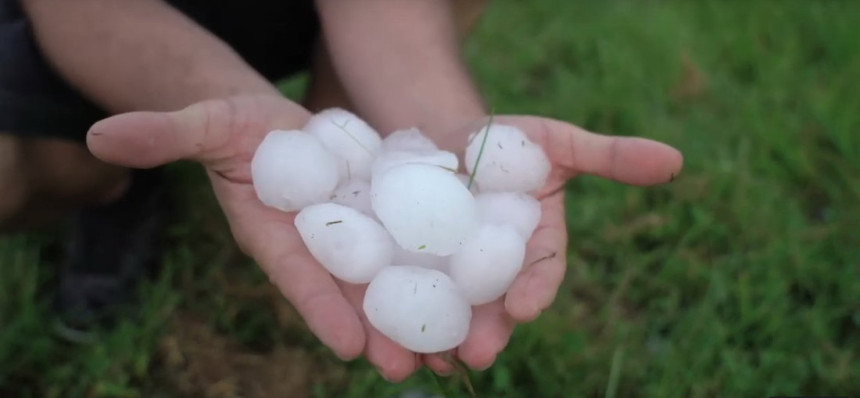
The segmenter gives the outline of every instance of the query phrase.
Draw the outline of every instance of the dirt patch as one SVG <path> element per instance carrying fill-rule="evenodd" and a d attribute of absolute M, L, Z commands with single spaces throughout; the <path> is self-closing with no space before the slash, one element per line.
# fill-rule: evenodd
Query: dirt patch
<path fill-rule="evenodd" d="M 302 345 L 288 345 L 286 341 L 278 342 L 272 349 L 265 352 L 255 352 L 229 336 L 219 333 L 206 323 L 205 318 L 186 312 L 177 312 L 159 345 L 160 364 L 158 372 L 171 391 L 182 396 L 214 398 L 309 397 L 315 384 L 342 385 L 347 377 L 345 364 Z M 283 330 L 297 330 L 303 327 L 299 317 L 274 289 L 264 288 L 248 291 L 246 296 L 270 297 L 274 306 L 278 325 Z"/>
<path fill-rule="evenodd" d="M 174 321 L 171 330 L 161 341 L 160 346 L 164 376 L 174 387 L 176 391 L 186 396 L 200 396 L 216 398 L 239 397 L 308 397 L 311 372 L 314 368 L 309 354 L 300 349 L 277 346 L 272 352 L 264 354 L 250 353 L 228 338 L 215 333 L 203 322 L 188 315 L 180 315 Z"/>

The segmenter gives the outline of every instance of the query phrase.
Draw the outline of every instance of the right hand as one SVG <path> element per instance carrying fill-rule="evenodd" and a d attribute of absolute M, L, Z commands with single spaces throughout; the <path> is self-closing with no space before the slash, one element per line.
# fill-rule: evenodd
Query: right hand
<path fill-rule="evenodd" d="M 310 330 L 342 359 L 351 359 L 363 354 L 387 380 L 402 381 L 420 366 L 419 356 L 401 347 L 375 330 L 368 322 L 361 309 L 366 285 L 355 285 L 341 282 L 332 277 L 309 253 L 293 223 L 295 213 L 285 213 L 266 206 L 258 199 L 251 180 L 250 163 L 257 147 L 268 132 L 275 129 L 297 129 L 303 126 L 311 114 L 305 109 L 282 97 L 263 95 L 238 97 L 201 102 L 176 112 L 134 112 L 110 117 L 95 124 L 88 133 L 87 144 L 95 156 L 109 163 L 134 168 L 149 168 L 180 160 L 194 160 L 205 167 L 217 199 L 229 222 L 234 238 L 242 250 L 256 261 L 272 282 L 300 313 Z"/>

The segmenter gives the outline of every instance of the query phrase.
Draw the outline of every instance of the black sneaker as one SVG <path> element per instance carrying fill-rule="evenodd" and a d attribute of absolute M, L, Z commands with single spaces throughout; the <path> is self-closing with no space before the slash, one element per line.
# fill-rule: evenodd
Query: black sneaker
<path fill-rule="evenodd" d="M 83 208 L 75 217 L 72 228 L 69 247 L 59 277 L 59 285 L 55 295 L 54 308 L 58 315 L 57 331 L 60 336 L 70 341 L 83 343 L 93 340 L 95 330 L 111 327 L 125 309 L 133 308 L 140 282 L 157 275 L 160 265 L 162 240 L 169 204 L 165 180 L 162 169 L 132 171 L 130 186 L 123 196 L 111 204 Z"/>

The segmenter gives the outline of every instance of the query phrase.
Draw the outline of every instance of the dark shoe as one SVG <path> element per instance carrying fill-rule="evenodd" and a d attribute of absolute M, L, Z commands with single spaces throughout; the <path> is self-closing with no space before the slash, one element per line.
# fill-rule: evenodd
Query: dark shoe
<path fill-rule="evenodd" d="M 68 253 L 63 265 L 55 298 L 54 307 L 59 316 L 57 331 L 60 336 L 74 342 L 87 342 L 95 330 L 112 326 L 124 309 L 133 307 L 140 282 L 157 275 L 160 265 L 162 237 L 167 217 L 168 204 L 166 185 L 162 170 L 133 170 L 129 188 L 121 198 L 111 204 L 86 207 L 75 216 Z"/>

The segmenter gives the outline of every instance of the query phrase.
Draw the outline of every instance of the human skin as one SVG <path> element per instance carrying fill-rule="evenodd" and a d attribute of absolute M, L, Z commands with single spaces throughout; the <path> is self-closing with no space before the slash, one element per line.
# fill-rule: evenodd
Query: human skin
<path fill-rule="evenodd" d="M 374 330 L 360 312 L 365 285 L 351 285 L 334 280 L 308 253 L 292 223 L 294 214 L 284 214 L 260 204 L 251 185 L 249 162 L 257 145 L 268 130 L 300 128 L 311 114 L 308 109 L 283 97 L 225 44 L 161 1 L 71 0 L 24 0 L 41 47 L 58 72 L 75 87 L 116 116 L 95 124 L 87 136 L 88 147 L 99 160 L 126 167 L 152 167 L 184 159 L 198 161 L 205 167 L 238 244 L 256 262 L 303 317 L 316 336 L 344 360 L 363 354 L 388 380 L 401 381 L 424 364 L 442 374 L 451 370 L 441 355 L 418 355 L 404 350 Z M 486 110 L 462 61 L 450 3 L 432 0 L 380 1 L 321 0 L 317 2 L 333 71 L 355 111 L 384 133 L 401 127 L 420 126 L 445 149 L 463 151 L 467 134 L 486 121 Z M 666 182 L 681 170 L 681 154 L 668 146 L 646 139 L 603 136 L 587 132 L 562 121 L 528 116 L 497 116 L 495 120 L 519 126 L 549 154 L 553 167 L 548 183 L 539 193 L 544 217 L 527 247 L 526 265 L 506 297 L 475 309 L 469 337 L 453 354 L 477 370 L 489 367 L 507 343 L 515 324 L 532 320 L 551 304 L 564 274 L 567 239 L 564 221 L 563 184 L 578 174 L 589 173 L 630 184 L 648 185 Z"/>

